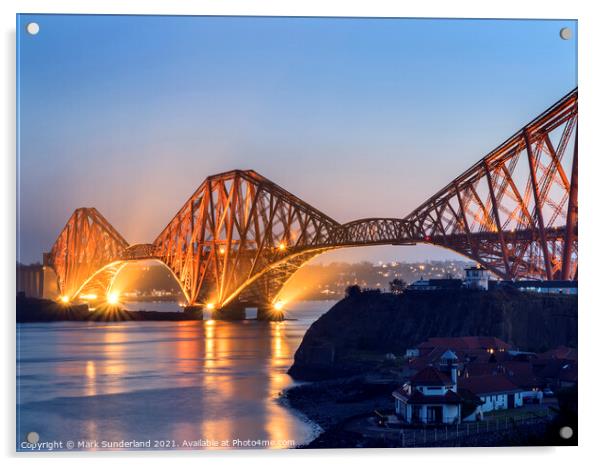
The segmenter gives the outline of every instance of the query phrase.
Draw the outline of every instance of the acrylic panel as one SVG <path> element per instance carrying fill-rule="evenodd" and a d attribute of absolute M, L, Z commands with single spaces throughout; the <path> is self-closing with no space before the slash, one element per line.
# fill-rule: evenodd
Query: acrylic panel
<path fill-rule="evenodd" d="M 17 413 L 17 451 L 187 450 L 259 448 L 381 448 L 576 445 L 577 441 L 578 149 L 577 20 L 57 15 L 22 14 L 17 16 Z"/>

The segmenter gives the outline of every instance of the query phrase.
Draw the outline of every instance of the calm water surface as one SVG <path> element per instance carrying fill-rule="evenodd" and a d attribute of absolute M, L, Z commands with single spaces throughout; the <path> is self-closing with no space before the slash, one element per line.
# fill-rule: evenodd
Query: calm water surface
<path fill-rule="evenodd" d="M 271 448 L 280 448 L 307 442 L 317 434 L 316 427 L 275 401 L 280 391 L 294 384 L 286 372 L 306 330 L 317 318 L 331 307 L 333 302 L 307 302 L 290 305 L 286 316 L 297 320 L 269 323 L 253 321 L 151 322 L 100 323 L 72 322 L 37 324 L 18 325 L 17 422 L 18 444 L 31 430 L 40 434 L 40 441 L 75 441 L 76 447 L 79 440 L 119 441 L 169 441 L 159 445 L 187 448 L 182 442 L 216 442 L 229 441 L 231 445 L 252 447 L 267 446 L 254 441 L 271 441 Z M 139 306 L 151 310 L 147 302 Z"/>

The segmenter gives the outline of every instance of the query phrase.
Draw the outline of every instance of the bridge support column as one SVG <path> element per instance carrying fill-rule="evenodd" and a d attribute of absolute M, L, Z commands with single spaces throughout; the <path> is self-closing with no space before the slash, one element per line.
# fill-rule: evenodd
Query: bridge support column
<path fill-rule="evenodd" d="M 284 320 L 284 314 L 283 310 L 276 310 L 273 306 L 269 305 L 262 305 L 258 306 L 257 313 L 257 321 L 280 321 Z"/>
<path fill-rule="evenodd" d="M 199 305 L 189 305 L 185 307 L 184 308 L 184 313 L 190 316 L 190 320 L 203 320 L 203 307 Z"/>
<path fill-rule="evenodd" d="M 234 321 L 241 320 L 245 320 L 245 307 L 239 303 L 234 302 L 212 313 L 212 319 L 219 320 Z"/>

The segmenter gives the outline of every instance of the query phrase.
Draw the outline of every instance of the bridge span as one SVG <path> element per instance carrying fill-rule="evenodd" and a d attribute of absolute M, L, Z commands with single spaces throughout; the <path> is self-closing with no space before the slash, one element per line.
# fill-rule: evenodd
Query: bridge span
<path fill-rule="evenodd" d="M 342 224 L 252 170 L 236 170 L 208 177 L 191 196 L 152 243 L 130 245 L 95 208 L 77 208 L 59 235 L 50 252 L 44 255 L 44 263 L 55 270 L 62 298 L 69 302 L 85 295 L 109 296 L 116 276 L 128 262 L 154 259 L 166 265 L 180 285 L 189 305 L 198 304 L 220 309 L 236 301 L 250 302 L 262 305 L 273 303 L 284 284 L 302 265 L 317 255 L 333 249 L 374 245 L 409 245 L 424 243 L 447 248 L 475 261 L 503 279 L 577 279 L 577 265 L 577 96 L 577 88 L 517 132 L 409 214 L 402 218 L 368 218 Z"/>

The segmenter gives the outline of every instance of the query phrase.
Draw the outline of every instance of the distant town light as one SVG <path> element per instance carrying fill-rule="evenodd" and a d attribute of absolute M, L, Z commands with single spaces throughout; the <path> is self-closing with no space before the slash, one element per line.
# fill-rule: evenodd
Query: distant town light
<path fill-rule="evenodd" d="M 97 295 L 92 293 L 90 294 L 84 294 L 80 295 L 80 298 L 83 300 L 95 300 L 97 299 Z"/>
<path fill-rule="evenodd" d="M 215 304 L 212 302 L 206 304 L 206 308 L 209 310 L 214 310 L 215 308 Z"/>

